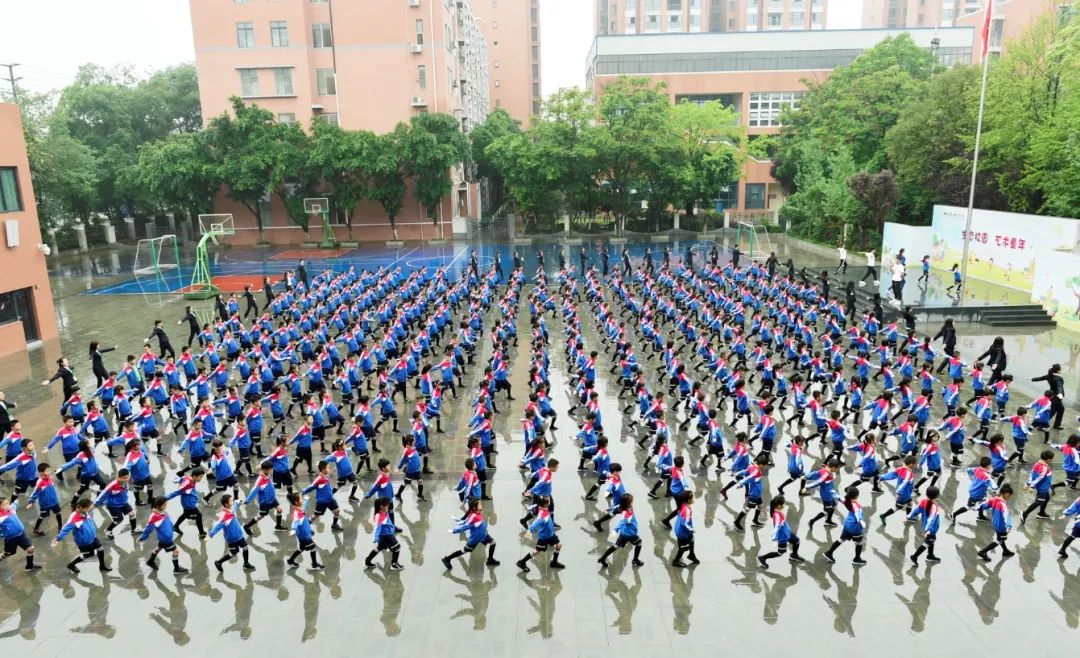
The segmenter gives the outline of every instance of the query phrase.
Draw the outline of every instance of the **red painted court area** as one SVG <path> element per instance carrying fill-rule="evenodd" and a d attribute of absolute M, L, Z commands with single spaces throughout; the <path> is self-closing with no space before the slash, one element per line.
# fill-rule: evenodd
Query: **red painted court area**
<path fill-rule="evenodd" d="M 238 293 L 243 292 L 245 286 L 250 286 L 254 292 L 261 291 L 262 287 L 263 279 L 262 275 L 222 275 L 213 277 L 213 283 L 225 293 Z M 195 288 L 189 285 L 176 292 L 183 293 L 193 292 Z"/>
<path fill-rule="evenodd" d="M 292 249 L 283 251 L 272 255 L 270 259 L 275 261 L 304 259 L 321 260 L 340 257 L 354 250 L 350 248 L 336 248 L 334 249 Z"/>

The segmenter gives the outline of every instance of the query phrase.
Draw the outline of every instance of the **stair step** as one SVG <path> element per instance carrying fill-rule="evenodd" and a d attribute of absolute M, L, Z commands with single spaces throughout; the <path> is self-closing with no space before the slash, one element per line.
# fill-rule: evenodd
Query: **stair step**
<path fill-rule="evenodd" d="M 983 320 L 982 323 L 990 326 L 1001 327 L 1040 326 L 1051 327 L 1056 326 L 1056 322 L 1049 318 L 1043 318 L 1039 319 L 1015 319 L 993 320 Z"/>

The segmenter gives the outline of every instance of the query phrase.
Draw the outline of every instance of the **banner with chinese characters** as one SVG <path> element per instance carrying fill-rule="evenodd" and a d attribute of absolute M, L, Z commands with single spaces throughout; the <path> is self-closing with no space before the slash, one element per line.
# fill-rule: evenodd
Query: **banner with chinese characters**
<path fill-rule="evenodd" d="M 977 209 L 973 212 L 969 254 L 968 276 L 1028 292 L 1032 291 L 1037 259 L 1044 253 L 1059 250 L 1071 251 L 1075 249 L 1080 235 L 1080 220 L 1029 215 Z M 949 270 L 955 262 L 959 264 L 962 258 L 965 238 L 966 208 L 936 205 L 933 212 L 933 267 Z"/>

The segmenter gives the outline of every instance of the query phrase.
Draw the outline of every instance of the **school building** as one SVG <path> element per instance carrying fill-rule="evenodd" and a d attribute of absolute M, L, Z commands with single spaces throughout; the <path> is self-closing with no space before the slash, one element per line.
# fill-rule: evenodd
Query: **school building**
<path fill-rule="evenodd" d="M 908 32 L 918 45 L 934 53 L 944 65 L 971 62 L 976 30 L 970 27 L 896 30 L 819 30 L 612 35 L 597 35 L 587 60 L 587 81 L 597 98 L 605 86 L 622 76 L 643 77 L 665 84 L 672 103 L 686 101 L 700 103 L 717 100 L 734 109 L 750 138 L 780 132 L 782 111 L 789 107 L 797 108 L 809 81 L 821 82 L 837 67 L 851 63 L 860 53 L 893 36 Z M 770 173 L 771 161 L 749 158 L 738 184 L 718 192 L 717 206 L 746 219 L 773 221 L 786 196 Z"/>
<path fill-rule="evenodd" d="M 482 122 L 493 108 L 504 108 L 525 126 L 540 103 L 539 0 L 367 0 L 358 3 L 323 0 L 189 0 L 202 110 L 206 122 L 228 109 L 230 97 L 236 96 L 273 112 L 281 122 L 298 122 L 306 128 L 314 118 L 350 129 L 384 133 L 421 112 L 442 112 L 458 117 L 464 132 Z M 454 190 L 439 210 L 439 226 L 449 238 L 452 221 L 479 215 L 478 185 L 458 170 L 453 173 Z M 308 238 L 289 220 L 278 196 L 267 196 L 258 209 L 269 242 L 293 245 Z M 354 240 L 390 240 L 390 227 L 380 205 L 364 202 L 352 216 Z M 435 228 L 410 194 L 397 221 L 402 239 L 433 238 Z M 217 212 L 233 212 L 238 231 L 235 242 L 252 243 L 256 240 L 255 219 L 248 210 L 220 195 Z M 331 217 L 340 240 L 348 237 L 344 216 Z"/>
<path fill-rule="evenodd" d="M 0 231 L 3 235 L 0 239 L 0 357 L 12 355 L 43 344 L 58 337 L 57 323 L 46 266 L 45 247 L 39 224 L 19 109 L 17 105 L 0 102 Z"/>

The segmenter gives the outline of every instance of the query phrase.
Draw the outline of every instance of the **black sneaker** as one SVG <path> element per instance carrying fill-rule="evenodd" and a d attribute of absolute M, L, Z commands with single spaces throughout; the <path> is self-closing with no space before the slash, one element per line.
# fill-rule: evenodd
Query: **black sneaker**
<path fill-rule="evenodd" d="M 255 566 L 249 563 L 246 563 L 242 565 L 243 570 L 248 571 L 252 571 L 257 570 Z"/>
<path fill-rule="evenodd" d="M 525 560 L 518 560 L 515 564 L 521 571 L 529 573 L 530 569 Z"/>
<path fill-rule="evenodd" d="M 560 562 L 557 561 L 557 560 L 553 560 L 549 563 L 549 567 L 553 569 L 564 569 L 565 565 Z"/>
<path fill-rule="evenodd" d="M 391 570 L 396 571 L 400 571 L 404 569 L 404 566 L 399 563 L 395 562 L 392 562 L 390 566 Z"/>
<path fill-rule="evenodd" d="M 189 573 L 188 569 L 184 567 L 174 567 L 173 572 L 173 574 L 180 575 Z"/>
<path fill-rule="evenodd" d="M 42 566 L 37 564 L 26 565 L 25 570 L 27 572 L 34 572 L 42 570 Z"/>
<path fill-rule="evenodd" d="M 315 563 L 317 564 L 312 565 L 311 570 L 314 571 L 321 571 L 325 570 L 325 565 L 324 565 L 320 563 Z"/>
<path fill-rule="evenodd" d="M 942 559 L 936 556 L 929 556 L 925 559 L 930 563 L 940 563 Z"/>
<path fill-rule="evenodd" d="M 599 521 L 594 521 L 592 524 L 598 533 L 603 533 L 604 529 L 602 525 Z"/>
<path fill-rule="evenodd" d="M 830 563 L 834 563 L 836 562 L 835 557 L 831 554 L 827 552 L 823 554 L 823 556 L 826 561 Z"/>
<path fill-rule="evenodd" d="M 502 563 L 501 562 L 493 558 L 489 558 L 485 561 L 485 565 L 488 566 L 493 567 L 498 566 Z"/>
<path fill-rule="evenodd" d="M 760 556 L 756 559 L 763 570 L 768 568 L 768 564 L 764 557 Z"/>
<path fill-rule="evenodd" d="M 452 571 L 452 564 L 449 557 L 444 556 L 441 561 L 447 571 Z"/>
<path fill-rule="evenodd" d="M 858 558 L 854 558 L 852 563 L 856 566 L 861 566 L 867 564 L 867 561 L 860 557 Z"/>
<path fill-rule="evenodd" d="M 644 566 L 645 563 L 641 560 L 637 559 L 633 559 L 631 563 L 633 567 L 639 567 Z"/>

